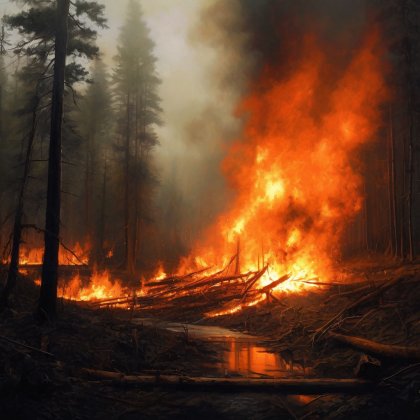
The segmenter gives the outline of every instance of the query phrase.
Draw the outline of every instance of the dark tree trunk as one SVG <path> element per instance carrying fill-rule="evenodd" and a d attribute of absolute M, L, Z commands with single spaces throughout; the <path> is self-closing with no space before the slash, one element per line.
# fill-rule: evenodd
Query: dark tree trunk
<path fill-rule="evenodd" d="M 16 284 L 19 264 L 19 258 L 21 241 L 24 200 L 25 193 L 31 165 L 31 158 L 36 132 L 39 98 L 37 96 L 35 107 L 32 114 L 32 119 L 31 130 L 29 135 L 25 159 L 23 176 L 18 198 L 15 215 L 12 239 L 12 243 L 11 258 L 5 287 L 4 288 L 0 297 L 0 309 L 4 309 L 8 304 L 9 298 Z"/>
<path fill-rule="evenodd" d="M 0 85 L 0 141 L 2 141 L 3 137 L 3 87 L 4 86 Z"/>
<path fill-rule="evenodd" d="M 103 265 L 105 258 L 105 228 L 106 214 L 107 192 L 107 160 L 105 159 L 103 178 L 102 187 L 102 191 L 101 204 L 99 225 L 98 240 L 98 251 L 97 262 Z"/>
<path fill-rule="evenodd" d="M 53 320 L 56 316 L 57 286 L 60 222 L 61 175 L 61 151 L 63 107 L 67 42 L 68 38 L 68 20 L 70 0 L 57 0 L 57 14 L 55 42 L 55 58 L 51 113 L 51 125 L 49 151 L 47 199 L 45 233 L 45 248 L 42 271 L 42 279 L 39 306 L 39 314 L 42 319 Z"/>
<path fill-rule="evenodd" d="M 92 157 L 91 134 L 89 134 L 87 141 L 86 157 L 85 180 L 85 240 L 89 243 L 92 239 L 92 219 L 91 221 L 92 213 L 92 176 L 92 171 L 94 170 L 94 166 L 92 164 Z"/>
<path fill-rule="evenodd" d="M 390 152 L 389 159 L 389 180 L 390 202 L 391 223 L 390 225 L 391 233 L 392 253 L 394 257 L 398 257 L 398 241 L 397 220 L 396 185 L 395 155 L 394 125 L 393 120 L 392 108 L 391 106 L 389 111 L 390 123 L 390 143 L 389 148 Z"/>
<path fill-rule="evenodd" d="M 127 95 L 126 114 L 126 133 L 125 156 L 125 180 L 124 203 L 124 209 L 125 213 L 124 222 L 125 251 L 124 260 L 124 266 L 128 273 L 131 274 L 131 270 L 132 252 L 133 252 L 130 231 L 131 212 L 130 209 L 130 183 L 131 179 L 130 174 L 131 167 L 130 163 L 131 125 L 131 96 L 129 92 Z"/>
<path fill-rule="evenodd" d="M 411 74 L 412 61 L 411 56 L 411 46 L 408 42 L 407 49 L 408 71 L 408 91 L 409 89 L 408 98 L 409 128 L 408 141 L 408 169 L 407 167 L 408 175 L 407 207 L 407 218 L 408 224 L 407 228 L 408 244 L 408 257 L 409 261 L 413 261 L 414 257 L 413 240 L 413 199 L 414 179 L 413 150 L 414 122 L 413 107 L 414 103 L 413 92 L 414 87 L 412 83 Z"/>
<path fill-rule="evenodd" d="M 136 92 L 135 103 L 135 165 L 134 192 L 135 196 L 134 209 L 134 218 L 133 241 L 133 252 L 131 257 L 132 259 L 130 265 L 133 271 L 135 271 L 136 263 L 137 259 L 138 243 L 139 217 L 139 93 L 138 88 Z M 137 77 L 139 77 L 139 68 L 137 68 Z"/>

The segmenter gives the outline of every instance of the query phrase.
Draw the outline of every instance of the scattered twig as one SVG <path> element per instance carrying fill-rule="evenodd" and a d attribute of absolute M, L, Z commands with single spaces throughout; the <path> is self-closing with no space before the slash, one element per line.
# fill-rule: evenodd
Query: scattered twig
<path fill-rule="evenodd" d="M 47 356 L 55 358 L 55 355 L 49 352 L 44 351 L 36 348 L 14 340 L 4 336 L 0 335 L 0 339 L 14 345 L 20 346 L 25 348 L 42 354 Z"/>

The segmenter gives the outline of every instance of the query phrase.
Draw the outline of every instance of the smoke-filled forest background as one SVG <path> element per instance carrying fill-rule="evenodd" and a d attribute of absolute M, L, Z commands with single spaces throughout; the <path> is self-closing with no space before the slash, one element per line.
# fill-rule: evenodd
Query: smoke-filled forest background
<path fill-rule="evenodd" d="M 110 29 L 100 28 L 97 51 L 94 32 L 75 28 L 66 73 L 62 157 L 62 182 L 61 243 L 98 266 L 117 267 L 146 276 L 162 264 L 167 271 L 175 270 L 182 258 L 190 255 L 212 225 L 237 195 L 237 184 L 227 181 L 225 160 L 231 146 L 242 139 L 249 115 L 239 106 L 263 73 L 271 70 L 268 85 L 260 86 L 261 94 L 272 85 L 286 83 L 308 53 L 308 37 L 314 36 L 329 64 L 321 67 L 322 79 L 313 95 L 312 119 L 318 121 L 331 105 L 327 92 L 343 75 L 367 38 L 376 30 L 371 52 L 380 62 L 384 85 L 378 97 L 367 97 L 367 103 L 379 104 L 370 141 L 363 143 L 350 161 L 359 176 L 362 200 L 340 235 L 340 255 L 348 257 L 373 252 L 413 261 L 420 251 L 419 93 L 419 6 L 412 0 L 303 1 L 245 0 L 214 1 L 139 2 L 132 0 L 125 2 L 115 2 L 107 1 L 103 15 Z M 9 257 L 17 204 L 22 203 L 22 249 L 43 247 L 50 114 L 51 68 L 48 37 L 29 42 L 32 33 L 23 31 L 21 7 L 35 13 L 49 2 L 29 2 L 29 6 L 17 1 L 8 6 L 1 33 L 0 82 L 0 248 L 5 262 Z M 327 160 L 322 165 L 335 165 L 334 159 Z M 293 147 L 293 138 L 286 147 Z"/>

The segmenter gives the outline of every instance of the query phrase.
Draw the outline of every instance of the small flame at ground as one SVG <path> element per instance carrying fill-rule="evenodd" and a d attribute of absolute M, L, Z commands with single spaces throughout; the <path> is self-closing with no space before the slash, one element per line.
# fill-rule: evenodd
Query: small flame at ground
<path fill-rule="evenodd" d="M 90 301 L 122 297 L 128 291 L 121 284 L 119 280 L 112 280 L 109 271 L 98 272 L 94 271 L 88 282 L 82 280 L 81 276 L 77 274 L 68 281 L 64 280 L 61 283 L 58 289 L 58 296 L 69 300 L 82 301 Z M 39 287 L 41 284 L 41 279 L 36 279 L 34 283 Z"/>

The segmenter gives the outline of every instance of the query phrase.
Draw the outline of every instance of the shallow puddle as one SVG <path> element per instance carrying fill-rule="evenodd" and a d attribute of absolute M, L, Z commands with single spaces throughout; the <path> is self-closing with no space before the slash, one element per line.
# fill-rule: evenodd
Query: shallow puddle
<path fill-rule="evenodd" d="M 147 318 L 138 318 L 133 320 L 134 323 L 151 326 L 179 333 L 185 334 L 194 339 L 210 341 L 221 344 L 220 362 L 216 363 L 209 363 L 203 367 L 203 374 L 222 376 L 265 377 L 274 377 L 303 376 L 308 372 L 303 362 L 299 361 L 293 360 L 293 356 L 286 351 L 281 356 L 276 353 L 272 353 L 266 348 L 260 344 L 265 338 L 251 335 L 216 326 L 207 326 L 167 322 L 155 319 Z"/>

